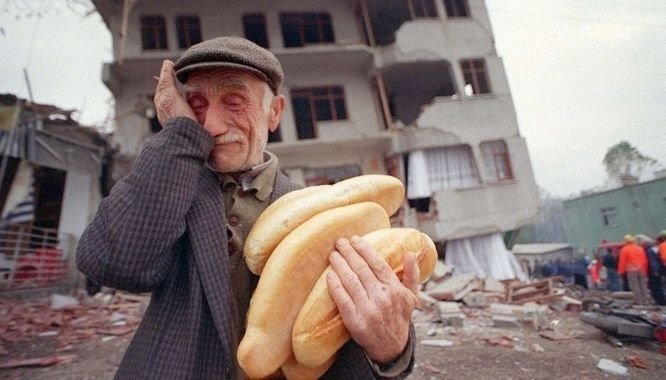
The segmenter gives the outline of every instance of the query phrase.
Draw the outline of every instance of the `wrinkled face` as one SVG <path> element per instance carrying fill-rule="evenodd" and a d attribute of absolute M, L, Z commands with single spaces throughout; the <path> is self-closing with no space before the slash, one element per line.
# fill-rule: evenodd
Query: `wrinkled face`
<path fill-rule="evenodd" d="M 185 85 L 185 97 L 196 116 L 198 121 L 209 134 L 214 137 L 215 144 L 208 162 L 218 171 L 232 173 L 247 170 L 263 161 L 263 151 L 267 142 L 268 132 L 276 130 L 284 104 L 284 98 L 280 95 L 274 96 L 266 83 L 252 74 L 244 71 L 229 69 L 217 69 L 191 73 Z"/>

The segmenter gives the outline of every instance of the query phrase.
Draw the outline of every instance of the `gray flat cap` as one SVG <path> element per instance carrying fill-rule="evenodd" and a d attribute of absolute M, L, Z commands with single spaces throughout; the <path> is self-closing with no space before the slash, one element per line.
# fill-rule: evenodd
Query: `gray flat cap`
<path fill-rule="evenodd" d="M 175 62 L 174 69 L 179 80 L 184 84 L 190 74 L 197 70 L 225 67 L 248 71 L 257 75 L 266 82 L 275 94 L 282 83 L 284 75 L 279 61 L 271 52 L 246 39 L 233 36 L 226 36 L 207 40 L 192 46 Z"/>

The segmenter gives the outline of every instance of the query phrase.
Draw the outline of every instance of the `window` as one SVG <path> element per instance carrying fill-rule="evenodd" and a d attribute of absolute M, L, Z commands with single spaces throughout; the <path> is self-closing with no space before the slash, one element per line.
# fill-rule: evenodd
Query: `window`
<path fill-rule="evenodd" d="M 496 182 L 513 179 L 513 175 L 510 160 L 509 153 L 505 142 L 501 140 L 481 142 L 481 149 L 486 170 L 488 177 L 492 182 Z"/>
<path fill-rule="evenodd" d="M 422 150 L 417 150 L 409 153 L 406 164 L 407 172 L 407 198 L 413 200 L 411 207 L 415 207 L 418 211 L 427 212 L 429 201 L 424 198 L 430 198 L 433 192 L 455 189 L 462 189 L 474 187 L 480 185 L 479 178 L 471 148 L 469 145 L 456 145 L 437 148 L 433 148 Z"/>
<path fill-rule="evenodd" d="M 294 109 L 298 138 L 303 139 L 315 138 L 314 124 L 318 121 L 341 120 L 347 119 L 347 114 L 344 91 L 341 86 L 333 86 L 329 87 L 322 87 L 295 89 L 291 91 L 292 104 Z"/>
<path fill-rule="evenodd" d="M 433 0 L 410 0 L 412 4 L 412 8 L 414 13 L 414 17 L 421 18 L 435 18 L 438 16 L 435 5 Z"/>
<path fill-rule="evenodd" d="M 614 207 L 604 207 L 606 208 L 601 208 L 602 222 L 604 226 L 615 227 L 617 226 L 617 217 L 616 212 Z"/>
<path fill-rule="evenodd" d="M 260 46 L 265 48 L 269 48 L 268 38 L 267 31 L 266 22 L 265 18 L 263 14 L 247 14 L 243 16 L 243 20 L 244 34 L 245 38 L 255 43 Z"/>
<path fill-rule="evenodd" d="M 200 22 L 198 16 L 184 15 L 176 16 L 176 28 L 177 30 L 179 49 L 186 49 L 193 45 L 202 41 Z"/>
<path fill-rule="evenodd" d="M 164 50 L 168 48 L 167 41 L 166 26 L 164 16 L 141 16 L 141 24 L 142 46 L 144 50 Z"/>
<path fill-rule="evenodd" d="M 335 38 L 333 32 L 331 18 L 327 13 L 283 13 L 279 15 L 285 47 L 300 47 L 306 44 L 334 42 Z"/>
<path fill-rule="evenodd" d="M 471 59 L 469 60 L 463 60 L 461 63 L 464 78 L 466 85 L 471 85 L 472 89 L 472 94 L 485 94 L 490 93 L 490 89 L 484 62 L 482 59 Z"/>
<path fill-rule="evenodd" d="M 444 0 L 444 4 L 447 14 L 448 18 L 465 18 L 470 16 L 466 0 Z"/>

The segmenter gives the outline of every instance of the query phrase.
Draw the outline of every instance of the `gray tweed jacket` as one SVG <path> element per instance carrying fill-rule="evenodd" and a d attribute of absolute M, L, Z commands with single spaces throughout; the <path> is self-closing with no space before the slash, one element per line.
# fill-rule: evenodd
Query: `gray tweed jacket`
<path fill-rule="evenodd" d="M 79 269 L 92 280 L 103 285 L 132 292 L 152 292 L 151 302 L 116 374 L 117 379 L 237 379 L 243 376 L 235 359 L 240 321 L 236 316 L 233 292 L 228 274 L 229 262 L 222 195 L 217 177 L 203 165 L 213 146 L 213 140 L 197 123 L 185 118 L 170 119 L 163 130 L 146 142 L 130 173 L 113 188 L 110 195 L 101 202 L 98 212 L 84 233 L 78 245 L 77 262 Z M 325 379 L 367 379 L 375 377 L 360 348 L 351 342 L 342 348 L 337 361 L 326 374 Z M 282 174 L 278 174 L 271 201 L 294 189 L 294 185 Z"/>

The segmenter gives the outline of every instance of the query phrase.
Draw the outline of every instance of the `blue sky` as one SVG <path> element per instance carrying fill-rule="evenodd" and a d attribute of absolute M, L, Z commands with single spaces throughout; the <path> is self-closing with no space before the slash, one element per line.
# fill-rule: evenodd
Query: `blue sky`
<path fill-rule="evenodd" d="M 537 184 L 552 195 L 564 197 L 604 185 L 606 178 L 602 160 L 608 148 L 625 139 L 641 152 L 658 160 L 662 168 L 666 167 L 666 31 L 666 3 L 662 0 L 486 0 L 489 11 L 498 54 L 502 57 L 512 93 L 521 133 L 526 139 Z M 98 124 L 106 118 L 112 96 L 101 81 L 101 64 L 112 60 L 111 36 L 97 14 L 82 18 L 63 8 L 52 10 L 43 17 L 17 20 L 7 13 L 0 13 L 0 48 L 3 58 L 0 62 L 0 92 L 9 92 L 27 98 L 28 94 L 22 68 L 27 68 L 35 101 L 56 105 L 62 108 L 81 110 L 80 119 L 84 124 Z"/>

